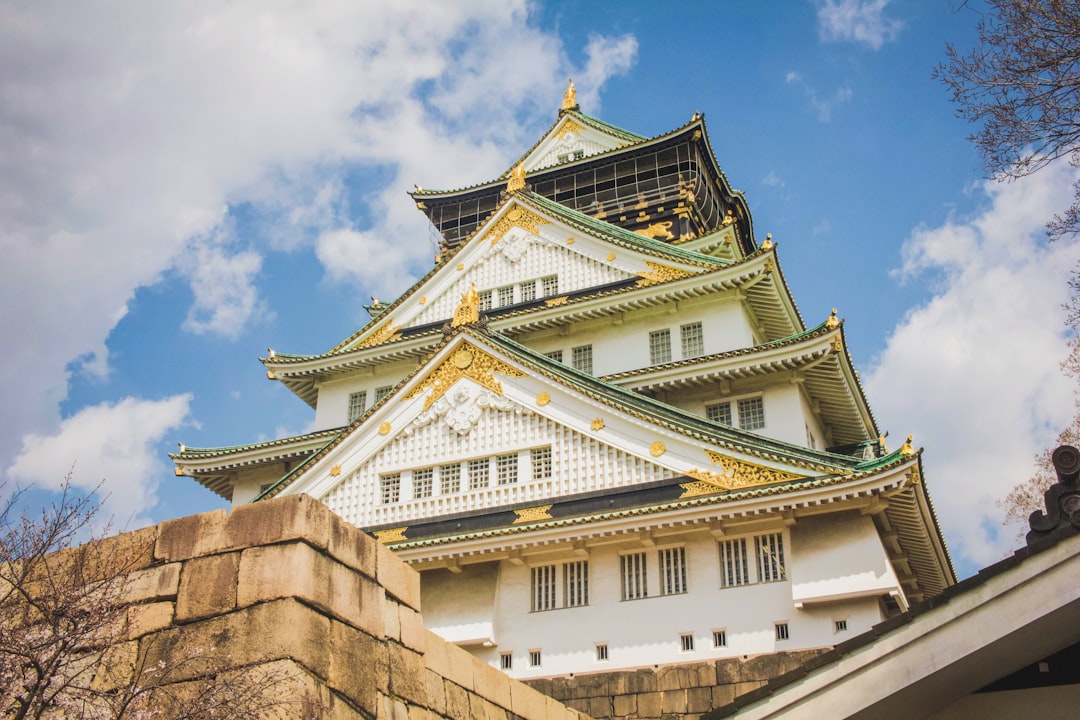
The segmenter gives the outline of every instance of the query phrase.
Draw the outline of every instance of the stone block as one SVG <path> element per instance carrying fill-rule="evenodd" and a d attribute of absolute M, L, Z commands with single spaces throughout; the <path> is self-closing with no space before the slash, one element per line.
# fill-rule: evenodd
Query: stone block
<path fill-rule="evenodd" d="M 761 680 L 763 681 L 749 681 L 736 683 L 733 685 L 734 691 L 736 697 L 747 693 L 757 689 L 767 684 L 767 681 Z"/>
<path fill-rule="evenodd" d="M 664 714 L 672 713 L 677 714 L 685 714 L 687 711 L 687 699 L 685 690 L 666 690 L 662 692 L 662 705 L 661 709 Z"/>
<path fill-rule="evenodd" d="M 587 711 L 590 717 L 600 720 L 613 717 L 611 698 L 605 696 L 603 697 L 596 697 L 590 698 Z"/>
<path fill-rule="evenodd" d="M 492 669 L 466 651 L 452 644 L 443 642 L 446 653 L 447 668 L 444 676 L 463 687 L 471 690 L 474 686 L 474 672 L 481 668 Z"/>
<path fill-rule="evenodd" d="M 376 716 L 377 720 L 409 720 L 408 708 L 405 703 L 398 699 L 388 696 L 382 696 Z"/>
<path fill-rule="evenodd" d="M 637 695 L 638 717 L 644 719 L 660 718 L 662 713 L 662 694 L 659 692 L 649 692 Z"/>
<path fill-rule="evenodd" d="M 195 557 L 220 552 L 225 548 L 224 530 L 229 515 L 225 510 L 216 510 L 211 512 L 165 521 L 156 526 L 158 531 L 153 554 L 154 560 L 161 562 L 171 562 L 185 560 Z"/>
<path fill-rule="evenodd" d="M 376 543 L 376 573 L 378 584 L 382 586 L 388 594 L 402 603 L 419 612 L 421 611 L 420 596 L 420 574 L 394 555 L 392 551 L 380 543 Z"/>
<path fill-rule="evenodd" d="M 686 692 L 686 699 L 687 711 L 690 713 L 702 713 L 706 712 L 712 708 L 712 689 L 708 687 L 699 687 L 697 688 L 689 688 Z"/>
<path fill-rule="evenodd" d="M 668 666 L 659 668 L 656 672 L 659 689 L 663 691 L 677 690 L 686 688 L 689 684 L 690 673 L 685 666 Z"/>
<path fill-rule="evenodd" d="M 481 696 L 505 709 L 510 709 L 512 705 L 510 686 L 511 680 L 505 673 L 486 664 L 477 661 L 473 668 L 473 690 Z"/>
<path fill-rule="evenodd" d="M 246 548 L 294 540 L 302 540 L 322 550 L 327 549 L 332 513 L 323 503 L 306 494 L 298 494 L 241 505 L 234 507 L 226 525 L 225 540 L 228 548 Z"/>
<path fill-rule="evenodd" d="M 108 692 L 130 684 L 134 676 L 134 671 L 139 651 L 139 644 L 136 640 L 115 644 L 107 648 L 96 665 L 91 683 L 91 689 L 97 692 Z"/>
<path fill-rule="evenodd" d="M 376 553 L 379 542 L 358 528 L 331 512 L 327 542 L 327 550 L 330 555 L 341 562 L 359 571 L 371 579 L 376 579 Z"/>
<path fill-rule="evenodd" d="M 711 687 L 717 684 L 717 677 L 715 664 L 710 662 L 704 663 L 696 663 L 688 667 L 688 687 L 695 687 L 704 688 Z"/>
<path fill-rule="evenodd" d="M 425 683 L 428 706 L 439 716 L 445 715 L 446 711 L 446 699 L 444 687 L 444 678 L 439 674 L 429 669 L 425 669 Z"/>
<path fill-rule="evenodd" d="M 175 611 L 175 603 L 167 601 L 136 605 L 128 608 L 127 616 L 128 626 L 128 639 L 136 639 L 147 634 L 169 627 L 173 622 Z"/>
<path fill-rule="evenodd" d="M 572 698 L 589 698 L 613 695 L 610 686 L 611 673 L 587 673 L 578 675 L 568 681 L 570 692 L 565 697 Z"/>
<path fill-rule="evenodd" d="M 713 708 L 721 707 L 730 703 L 735 699 L 735 685 L 731 684 L 713 686 L 711 690 L 711 702 Z"/>
<path fill-rule="evenodd" d="M 391 693 L 412 703 L 426 706 L 425 663 L 422 655 L 395 643 L 386 643 L 389 659 L 389 688 Z"/>
<path fill-rule="evenodd" d="M 474 720 L 507 720 L 508 716 L 506 710 L 496 705 L 485 698 L 474 693 L 469 694 L 470 717 Z"/>
<path fill-rule="evenodd" d="M 240 558 L 239 552 L 193 558 L 184 564 L 180 578 L 176 608 L 176 620 L 182 622 L 219 615 L 232 611 L 236 606 L 237 581 Z"/>
<path fill-rule="evenodd" d="M 529 720 L 542 720 L 546 718 L 547 706 L 547 698 L 540 692 L 518 681 L 510 680 L 509 684 L 511 696 L 511 702 L 510 709 L 514 715 Z"/>
<path fill-rule="evenodd" d="M 618 695 L 613 698 L 613 712 L 616 717 L 625 717 L 637 715 L 637 695 Z"/>
<path fill-rule="evenodd" d="M 329 645 L 329 669 L 326 680 L 328 686 L 366 713 L 375 713 L 378 706 L 377 695 L 388 691 L 388 680 L 390 669 L 387 644 L 344 623 L 331 621 L 329 637 L 323 640 Z"/>
<path fill-rule="evenodd" d="M 444 689 L 446 701 L 446 716 L 454 720 L 470 720 L 471 716 L 470 714 L 469 693 L 466 689 L 450 681 L 444 681 Z"/>
<path fill-rule="evenodd" d="M 428 633 L 423 624 L 423 618 L 419 613 L 406 606 L 394 604 L 398 609 L 400 631 L 400 640 L 403 645 L 423 654 L 426 650 Z"/>
<path fill-rule="evenodd" d="M 124 602 L 136 603 L 175 598 L 178 591 L 182 563 L 176 562 L 141 569 L 127 575 L 121 597 Z"/>
<path fill-rule="evenodd" d="M 400 642 L 401 638 L 400 616 L 399 614 L 401 605 L 389 598 L 386 598 L 384 594 L 382 606 L 383 606 L 384 637 L 388 639 Z"/>

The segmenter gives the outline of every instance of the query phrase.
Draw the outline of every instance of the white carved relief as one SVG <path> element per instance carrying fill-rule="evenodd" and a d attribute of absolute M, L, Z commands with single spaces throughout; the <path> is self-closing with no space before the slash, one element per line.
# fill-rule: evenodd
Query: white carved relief
<path fill-rule="evenodd" d="M 439 399 L 426 411 L 419 414 L 403 431 L 403 435 L 411 435 L 418 429 L 441 419 L 456 436 L 467 436 L 474 428 L 485 410 L 520 413 L 529 412 L 513 401 L 467 383 L 461 382 L 459 386 Z"/>
<path fill-rule="evenodd" d="M 533 240 L 535 236 L 520 228 L 514 228 L 503 236 L 495 246 L 510 263 L 515 264 L 524 256 Z"/>

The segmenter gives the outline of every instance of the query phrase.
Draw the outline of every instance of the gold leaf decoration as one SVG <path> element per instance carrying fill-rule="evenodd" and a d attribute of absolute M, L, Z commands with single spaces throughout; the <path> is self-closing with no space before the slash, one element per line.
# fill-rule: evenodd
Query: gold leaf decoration
<path fill-rule="evenodd" d="M 605 427 L 605 423 L 602 418 L 596 417 L 591 423 L 591 429 L 595 431 L 601 430 Z"/>
<path fill-rule="evenodd" d="M 380 424 L 378 430 L 379 434 L 384 436 L 389 434 L 392 428 L 390 422 L 384 422 Z"/>
<path fill-rule="evenodd" d="M 404 534 L 408 526 L 391 529 L 378 530 L 374 532 L 377 540 L 381 543 L 386 544 L 394 542 L 399 542 L 407 540 Z"/>
<path fill-rule="evenodd" d="M 649 269 L 645 271 L 637 271 L 635 274 L 642 278 L 637 281 L 637 287 L 642 287 L 668 281 L 680 279 L 694 274 L 692 272 L 650 261 L 646 261 L 645 264 Z"/>
<path fill-rule="evenodd" d="M 713 494 L 719 493 L 723 489 L 713 484 L 702 481 L 682 483 L 679 486 L 683 488 L 683 492 L 680 496 L 680 499 L 690 497 Z M 692 473 L 686 473 L 689 475 Z"/>
<path fill-rule="evenodd" d="M 479 295 L 476 289 L 475 283 L 472 283 L 471 288 L 462 294 L 459 304 L 454 312 L 451 325 L 454 327 L 475 323 L 479 320 Z"/>
<path fill-rule="evenodd" d="M 531 233 L 536 234 L 539 226 L 549 224 L 547 220 L 517 204 L 515 204 L 501 217 L 483 237 L 484 240 L 489 240 L 492 246 L 510 230 L 514 227 L 520 227 Z"/>
<path fill-rule="evenodd" d="M 454 353 L 424 377 L 420 384 L 406 395 L 404 399 L 411 399 L 429 390 L 433 391 L 425 398 L 424 411 L 441 397 L 462 377 L 466 377 L 500 396 L 504 396 L 501 383 L 492 376 L 497 373 L 510 377 L 522 377 L 526 374 L 472 345 L 465 343 Z"/>
<path fill-rule="evenodd" d="M 568 296 L 562 296 L 551 298 L 546 299 L 545 302 L 546 306 L 551 307 L 555 306 L 562 305 L 568 302 Z"/>
<path fill-rule="evenodd" d="M 548 404 L 551 400 L 551 396 L 546 393 L 547 392 L 543 392 L 536 396 L 536 404 L 542 407 Z"/>
<path fill-rule="evenodd" d="M 685 474 L 726 490 L 805 479 L 802 476 L 731 458 L 711 450 L 705 450 L 712 464 L 720 466 L 720 473 L 694 469 Z"/>
<path fill-rule="evenodd" d="M 554 135 L 555 139 L 560 139 L 569 134 L 578 135 L 584 129 L 583 126 L 571 119 L 568 119 L 559 129 Z"/>
<path fill-rule="evenodd" d="M 342 470 L 340 464 L 336 464 L 330 468 L 330 475 L 334 477 L 340 475 Z"/>
<path fill-rule="evenodd" d="M 553 519 L 549 512 L 553 505 L 549 504 L 530 508 L 518 509 L 513 511 L 517 516 L 513 524 L 543 520 Z"/>
<path fill-rule="evenodd" d="M 399 339 L 401 336 L 399 332 L 402 325 L 392 325 L 392 318 L 389 318 L 385 324 L 384 324 L 365 339 L 359 343 L 358 347 L 368 347 Z"/>
<path fill-rule="evenodd" d="M 656 441 L 649 446 L 650 454 L 654 457 L 659 457 L 663 455 L 666 451 L 666 447 L 664 443 L 660 441 Z"/>

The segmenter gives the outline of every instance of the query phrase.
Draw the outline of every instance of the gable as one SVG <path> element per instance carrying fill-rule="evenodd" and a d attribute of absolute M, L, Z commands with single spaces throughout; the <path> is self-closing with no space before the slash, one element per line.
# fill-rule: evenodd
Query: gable
<path fill-rule="evenodd" d="M 631 144 L 626 140 L 604 133 L 579 121 L 570 114 L 566 114 L 522 161 L 526 172 L 532 172 L 559 164 L 594 155 Z"/>

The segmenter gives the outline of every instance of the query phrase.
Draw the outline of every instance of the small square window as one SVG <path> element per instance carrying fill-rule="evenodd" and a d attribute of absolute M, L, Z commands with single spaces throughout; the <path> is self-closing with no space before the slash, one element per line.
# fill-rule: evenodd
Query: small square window
<path fill-rule="evenodd" d="M 439 472 L 440 480 L 440 494 L 450 494 L 460 492 L 460 472 L 461 468 L 460 464 L 441 465 Z"/>
<path fill-rule="evenodd" d="M 697 322 L 681 326 L 680 330 L 682 357 L 685 359 L 697 357 L 704 354 L 702 322 Z"/>
<path fill-rule="evenodd" d="M 521 295 L 521 302 L 530 302 L 536 300 L 536 281 L 529 281 L 527 282 L 521 283 L 520 287 Z"/>
<path fill-rule="evenodd" d="M 560 348 L 560 350 L 556 350 L 545 353 L 545 356 L 558 362 L 563 362 L 563 352 Z"/>
<path fill-rule="evenodd" d="M 550 297 L 559 294 L 559 287 L 558 276 L 553 275 L 551 276 L 547 276 L 541 279 L 542 292 L 545 297 Z"/>
<path fill-rule="evenodd" d="M 395 503 L 400 500 L 400 474 L 384 475 L 380 479 L 381 500 L 383 504 Z"/>
<path fill-rule="evenodd" d="M 541 650 L 539 649 L 529 650 L 530 666 L 533 667 L 541 667 Z"/>
<path fill-rule="evenodd" d="M 748 430 L 760 429 L 765 427 L 765 420 L 762 397 L 755 397 L 751 398 L 745 398 L 738 400 L 739 425 L 741 429 Z"/>
<path fill-rule="evenodd" d="M 532 477 L 534 481 L 548 479 L 552 476 L 552 454 L 551 447 L 545 447 L 543 448 L 536 448 L 531 451 L 532 469 Z"/>
<path fill-rule="evenodd" d="M 500 666 L 502 670 L 512 670 L 512 653 L 508 652 L 500 653 Z"/>
<path fill-rule="evenodd" d="M 847 631 L 848 627 L 846 618 L 841 620 L 836 620 L 834 623 L 834 629 L 836 633 Z"/>
<path fill-rule="evenodd" d="M 715 648 L 727 647 L 726 630 L 715 630 L 712 632 L 713 644 L 714 649 Z"/>
<path fill-rule="evenodd" d="M 603 662 L 609 660 L 608 651 L 608 645 L 605 643 L 597 643 L 595 647 L 596 649 L 596 660 L 599 662 Z"/>
<path fill-rule="evenodd" d="M 483 312 L 490 311 L 493 305 L 492 294 L 492 290 L 479 291 L 479 310 Z"/>
<path fill-rule="evenodd" d="M 415 470 L 413 472 L 413 485 L 414 499 L 421 499 L 431 497 L 433 486 L 434 469 L 429 467 Z"/>
<path fill-rule="evenodd" d="M 496 473 L 498 485 L 507 485 L 516 483 L 518 479 L 518 458 L 516 453 L 511 454 L 496 456 Z"/>
<path fill-rule="evenodd" d="M 375 389 L 375 402 L 377 403 L 384 399 L 387 395 L 388 396 L 393 389 L 392 385 L 385 386 L 379 387 Z"/>
<path fill-rule="evenodd" d="M 777 641 L 788 640 L 790 636 L 789 633 L 789 627 L 787 622 L 775 623 L 775 636 Z"/>
<path fill-rule="evenodd" d="M 468 473 L 469 489 L 472 490 L 487 487 L 489 482 L 489 458 L 482 458 L 468 461 Z"/>
<path fill-rule="evenodd" d="M 514 290 L 513 286 L 509 286 L 505 287 L 498 288 L 498 304 L 500 307 L 514 304 Z"/>
<path fill-rule="evenodd" d="M 706 405 L 706 416 L 709 420 L 731 426 L 732 423 L 731 408 L 730 402 L 717 403 Z"/>
<path fill-rule="evenodd" d="M 690 633 L 680 634 L 681 651 L 686 652 L 690 652 L 694 650 L 694 636 Z"/>
<path fill-rule="evenodd" d="M 593 374 L 593 349 L 591 345 L 585 345 L 572 348 L 572 365 L 575 369 L 588 374 Z"/>
<path fill-rule="evenodd" d="M 367 391 L 350 392 L 348 404 L 348 422 L 351 423 L 358 419 L 363 413 L 366 407 L 366 403 Z"/>
<path fill-rule="evenodd" d="M 649 333 L 649 342 L 650 364 L 655 365 L 671 362 L 671 341 L 669 328 Z"/>

